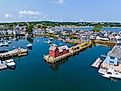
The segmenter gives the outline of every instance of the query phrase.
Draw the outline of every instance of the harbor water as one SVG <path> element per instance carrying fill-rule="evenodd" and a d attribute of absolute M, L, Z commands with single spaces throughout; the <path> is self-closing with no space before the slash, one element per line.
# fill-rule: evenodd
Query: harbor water
<path fill-rule="evenodd" d="M 119 80 L 111 80 L 101 77 L 94 68 L 91 67 L 91 65 L 95 60 L 98 57 L 103 54 L 104 56 L 112 48 L 108 47 L 98 46 L 93 46 L 68 59 L 59 64 L 51 65 L 47 64 L 43 59 L 44 54 L 48 54 L 48 51 L 49 45 L 44 42 L 48 40 L 46 38 L 38 37 L 39 38 L 35 38 L 33 42 L 33 46 L 32 50 L 29 50 L 28 55 L 23 57 L 18 58 L 14 58 L 14 59 L 16 63 L 16 69 L 14 70 L 8 70 L 10 69 L 0 71 L 0 91 L 35 91 L 33 90 L 42 91 L 96 91 L 94 90 L 103 91 L 112 91 L 116 90 L 117 91 L 121 91 L 121 81 Z M 21 47 L 26 48 L 26 44 L 28 44 L 28 41 L 25 39 L 21 39 L 17 41 L 12 41 L 12 43 L 7 47 L 0 48 L 1 50 L 4 49 L 9 50 L 16 47 Z M 61 44 L 62 45 L 64 43 L 60 43 L 60 41 L 54 41 L 57 45 Z"/>
<path fill-rule="evenodd" d="M 63 30 L 80 30 L 89 31 L 93 29 L 93 27 L 82 27 L 80 28 L 63 28 Z M 118 32 L 121 31 L 121 28 L 114 28 L 104 27 L 106 28 L 102 28 L 101 30 L 110 31 L 114 32 Z"/>

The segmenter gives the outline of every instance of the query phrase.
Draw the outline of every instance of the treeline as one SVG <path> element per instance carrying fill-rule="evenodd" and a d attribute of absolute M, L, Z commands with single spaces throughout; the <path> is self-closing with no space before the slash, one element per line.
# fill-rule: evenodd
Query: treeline
<path fill-rule="evenodd" d="M 43 25 L 41 26 L 46 27 L 50 26 L 48 27 L 62 26 L 87 26 L 94 27 L 96 25 L 100 25 L 104 27 L 121 27 L 121 23 L 111 22 L 58 22 L 46 21 L 42 21 L 40 22 L 21 22 L 7 23 L 0 23 L 0 27 L 2 25 L 5 27 L 12 28 L 18 25 L 21 26 L 27 26 L 28 24 L 32 24 L 34 26 L 39 25 Z"/>

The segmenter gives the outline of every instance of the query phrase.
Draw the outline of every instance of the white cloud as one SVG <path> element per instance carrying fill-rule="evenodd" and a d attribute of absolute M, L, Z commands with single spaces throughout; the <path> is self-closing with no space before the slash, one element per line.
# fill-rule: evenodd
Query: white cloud
<path fill-rule="evenodd" d="M 33 16 L 37 16 L 42 15 L 42 13 L 35 11 L 27 10 L 29 11 L 25 10 L 23 11 L 19 11 L 19 14 L 22 15 L 26 15 Z"/>
<path fill-rule="evenodd" d="M 12 18 L 12 15 L 8 14 L 5 14 L 5 17 L 8 18 Z"/>
<path fill-rule="evenodd" d="M 57 3 L 59 4 L 63 4 L 64 2 L 64 0 L 58 0 Z"/>
<path fill-rule="evenodd" d="M 64 4 L 64 0 L 55 0 L 55 3 L 60 4 Z"/>

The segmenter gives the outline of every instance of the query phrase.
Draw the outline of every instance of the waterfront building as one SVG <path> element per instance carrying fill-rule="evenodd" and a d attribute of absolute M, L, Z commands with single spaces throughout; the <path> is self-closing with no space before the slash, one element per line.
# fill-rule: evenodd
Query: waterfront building
<path fill-rule="evenodd" d="M 96 39 L 98 40 L 109 41 L 109 38 L 97 36 Z"/>
<path fill-rule="evenodd" d="M 117 66 L 118 64 L 118 58 L 116 57 L 111 56 L 107 56 L 105 60 L 103 61 L 108 64 Z"/>
<path fill-rule="evenodd" d="M 67 53 L 69 53 L 69 49 L 67 45 L 62 46 L 58 47 L 56 45 L 52 45 L 49 49 L 49 56 L 55 58 L 59 56 L 63 55 Z"/>

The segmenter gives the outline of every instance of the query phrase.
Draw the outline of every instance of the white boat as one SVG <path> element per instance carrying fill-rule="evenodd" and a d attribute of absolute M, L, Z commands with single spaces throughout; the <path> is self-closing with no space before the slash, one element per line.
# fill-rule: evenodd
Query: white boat
<path fill-rule="evenodd" d="M 103 77 L 108 78 L 112 78 L 121 79 L 121 73 L 117 72 L 113 69 L 109 69 L 108 68 L 107 73 L 102 74 Z"/>
<path fill-rule="evenodd" d="M 102 76 L 106 78 L 110 78 L 112 76 L 109 74 L 102 74 Z"/>
<path fill-rule="evenodd" d="M 53 40 L 55 38 L 50 38 L 50 40 Z"/>
<path fill-rule="evenodd" d="M 5 41 L 3 44 L 3 46 L 8 46 L 9 44 L 9 43 Z"/>
<path fill-rule="evenodd" d="M 0 44 L 0 47 L 4 46 L 3 45 L 2 41 Z"/>
<path fill-rule="evenodd" d="M 114 75 L 113 73 L 111 77 L 114 78 L 121 79 L 121 73 L 117 72 L 114 73 Z"/>
<path fill-rule="evenodd" d="M 47 43 L 49 44 L 53 41 L 48 40 Z"/>
<path fill-rule="evenodd" d="M 49 40 L 48 41 L 44 41 L 45 43 L 50 44 L 53 42 Z"/>
<path fill-rule="evenodd" d="M 25 46 L 28 48 L 32 48 L 32 44 L 30 43 Z"/>
<path fill-rule="evenodd" d="M 9 44 L 12 42 L 9 40 L 8 43 Z"/>
<path fill-rule="evenodd" d="M 15 67 L 15 63 L 13 59 L 10 59 L 5 61 L 7 66 L 11 68 L 14 68 Z"/>

